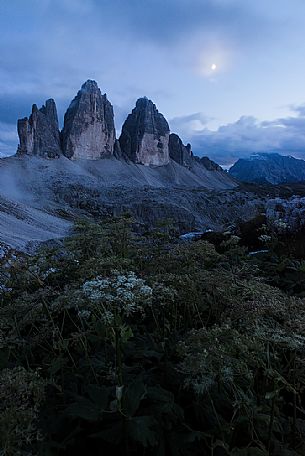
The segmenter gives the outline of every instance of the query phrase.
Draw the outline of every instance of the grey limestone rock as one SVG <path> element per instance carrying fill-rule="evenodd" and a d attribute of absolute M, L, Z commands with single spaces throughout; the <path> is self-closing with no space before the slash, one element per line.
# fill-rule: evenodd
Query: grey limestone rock
<path fill-rule="evenodd" d="M 154 103 L 146 97 L 137 99 L 136 106 L 128 116 L 122 128 L 122 133 L 119 140 L 122 152 L 127 158 L 133 162 L 148 165 L 162 166 L 169 163 L 169 127 L 167 122 L 163 115 L 159 113 Z"/>
<path fill-rule="evenodd" d="M 71 103 L 64 117 L 64 127 L 62 133 L 62 142 L 63 152 L 65 156 L 71 159 L 89 159 L 94 160 L 112 156 L 114 153 L 116 137 L 115 132 L 113 108 L 111 104 L 108 100 L 106 94 L 102 94 L 96 82 L 88 79 L 82 86 L 77 95 Z"/>
<path fill-rule="evenodd" d="M 177 134 L 171 133 L 169 139 L 169 154 L 171 159 L 172 159 L 181 165 L 189 168 L 191 165 L 194 159 L 193 158 L 193 154 L 191 150 L 191 146 L 192 145 L 188 144 L 185 146 L 180 138 Z"/>
<path fill-rule="evenodd" d="M 223 171 L 223 170 L 220 165 L 211 160 L 206 156 L 205 156 L 198 158 L 197 156 L 196 158 L 200 164 L 204 166 L 207 170 L 212 171 Z"/>
<path fill-rule="evenodd" d="M 196 163 L 202 166 L 209 171 L 223 171 L 221 167 L 213 161 L 206 156 L 202 157 L 194 156 L 190 144 L 184 145 L 182 141 L 178 135 L 171 133 L 169 139 L 169 152 L 170 158 L 179 164 L 192 170 L 193 165 Z"/>
<path fill-rule="evenodd" d="M 38 156 L 48 158 L 58 158 L 61 154 L 60 136 L 58 126 L 58 121 L 56 105 L 53 99 L 49 99 L 41 109 L 38 109 L 35 103 L 32 108 L 32 113 L 29 118 L 19 119 L 17 124 L 17 128 L 19 137 L 19 144 L 17 152 L 17 155 L 21 156 L 23 155 Z"/>

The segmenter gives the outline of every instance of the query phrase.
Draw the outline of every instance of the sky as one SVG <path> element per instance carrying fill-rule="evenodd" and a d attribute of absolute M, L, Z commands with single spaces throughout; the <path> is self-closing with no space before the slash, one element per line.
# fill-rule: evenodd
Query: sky
<path fill-rule="evenodd" d="M 16 119 L 29 115 L 33 102 L 41 106 L 48 97 L 56 100 L 61 125 L 65 110 L 85 80 L 95 79 L 114 107 L 118 134 L 124 120 L 135 104 L 136 99 L 142 96 L 150 97 L 168 120 L 172 131 L 180 135 L 183 141 L 191 143 L 194 153 L 207 156 L 227 167 L 240 157 L 246 157 L 255 152 L 277 152 L 305 159 L 305 0 L 66 0 L 0 0 L 0 156 L 14 154 L 17 146 Z"/>

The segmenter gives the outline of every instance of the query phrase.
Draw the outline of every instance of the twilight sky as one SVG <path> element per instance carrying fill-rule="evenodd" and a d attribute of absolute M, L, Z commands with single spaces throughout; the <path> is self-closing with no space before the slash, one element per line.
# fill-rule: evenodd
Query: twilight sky
<path fill-rule="evenodd" d="M 305 158 L 305 0 L 67 0 L 0 0 L 0 156 L 14 153 L 17 145 L 16 118 L 29 115 L 32 103 L 40 105 L 48 98 L 53 97 L 57 104 L 60 122 L 67 107 L 81 85 L 88 78 L 96 80 L 114 106 L 118 132 L 125 117 L 133 107 L 137 98 L 144 95 L 151 98 L 169 121 L 172 131 L 178 133 L 185 142 L 191 142 L 195 154 L 208 156 L 223 165 L 232 164 L 238 157 L 261 151 L 273 151 Z M 216 70 L 210 69 L 214 63 Z"/>

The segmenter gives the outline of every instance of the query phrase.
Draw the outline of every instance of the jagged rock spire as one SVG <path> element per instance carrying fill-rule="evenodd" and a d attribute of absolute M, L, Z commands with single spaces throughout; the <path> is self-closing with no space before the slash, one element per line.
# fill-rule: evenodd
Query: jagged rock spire
<path fill-rule="evenodd" d="M 122 152 L 124 155 L 134 162 L 146 165 L 154 165 L 159 166 L 168 164 L 169 160 L 169 127 L 167 122 L 163 115 L 159 113 L 156 107 L 152 101 L 145 97 L 137 100 L 136 106 L 128 116 L 122 128 L 122 132 L 119 140 Z"/>
<path fill-rule="evenodd" d="M 193 154 L 191 150 L 191 146 L 192 145 L 188 144 L 185 146 L 180 138 L 177 134 L 171 133 L 169 139 L 169 152 L 170 158 L 181 165 L 186 167 L 190 167 L 194 159 L 193 158 Z"/>
<path fill-rule="evenodd" d="M 88 79 L 82 86 L 71 103 L 65 115 L 63 132 L 59 133 L 57 112 L 56 105 L 53 99 L 49 99 L 39 110 L 34 103 L 30 117 L 18 120 L 18 131 L 20 142 L 17 152 L 18 155 L 34 155 L 49 158 L 55 158 L 63 154 L 70 159 L 96 160 L 113 156 L 120 160 L 126 159 L 139 164 L 158 166 L 168 165 L 170 159 L 191 170 L 196 162 L 210 171 L 221 171 L 220 167 L 206 157 L 199 158 L 193 155 L 190 144 L 185 146 L 179 136 L 175 134 L 170 134 L 169 126 L 163 115 L 159 113 L 154 103 L 146 97 L 138 99 L 135 107 L 124 122 L 120 138 L 116 141 L 113 108 L 106 95 L 102 94 L 96 82 Z"/>
<path fill-rule="evenodd" d="M 50 158 L 57 158 L 61 153 L 60 139 L 58 125 L 58 121 L 56 105 L 53 99 L 49 99 L 39 110 L 35 103 L 32 108 L 32 113 L 29 118 L 19 119 L 17 124 L 17 128 L 19 137 L 19 144 L 17 152 L 17 155 L 32 155 Z"/>
<path fill-rule="evenodd" d="M 114 148 L 116 137 L 115 132 L 113 108 L 111 104 L 108 100 L 106 94 L 102 94 L 96 82 L 92 80 L 88 80 L 82 86 L 77 95 L 71 103 L 64 117 L 64 127 L 62 133 L 62 145 L 64 155 L 72 159 L 97 159 L 112 156 L 114 152 Z"/>

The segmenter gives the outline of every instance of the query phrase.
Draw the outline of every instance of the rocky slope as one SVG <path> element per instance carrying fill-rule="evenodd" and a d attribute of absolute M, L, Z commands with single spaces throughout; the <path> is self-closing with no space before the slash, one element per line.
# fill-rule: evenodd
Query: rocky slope
<path fill-rule="evenodd" d="M 250 218 L 256 214 L 260 203 L 233 189 L 230 181 L 224 173 L 217 177 L 213 177 L 217 172 L 205 170 L 206 175 L 200 173 L 205 168 L 197 166 L 198 175 L 172 161 L 166 166 L 156 167 L 142 166 L 113 158 L 101 160 L 70 160 L 62 156 L 56 160 L 47 160 L 37 157 L 11 157 L 0 160 L 0 197 L 5 204 L 0 205 L 0 241 L 19 248 L 26 246 L 30 242 L 62 237 L 69 231 L 71 224 L 76 218 L 91 216 L 101 219 L 106 216 L 130 213 L 135 220 L 147 228 L 156 225 L 163 220 L 170 219 L 180 232 L 206 228 L 218 228 L 241 217 Z"/>
<path fill-rule="evenodd" d="M 229 169 L 229 174 L 238 180 L 246 182 L 279 184 L 294 182 L 305 181 L 305 161 L 289 156 L 284 156 L 274 153 L 262 153 L 253 155 L 248 159 L 240 159 Z"/>

